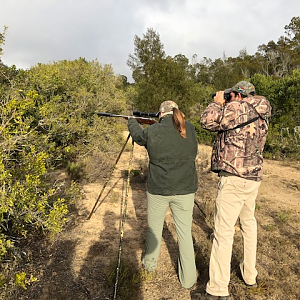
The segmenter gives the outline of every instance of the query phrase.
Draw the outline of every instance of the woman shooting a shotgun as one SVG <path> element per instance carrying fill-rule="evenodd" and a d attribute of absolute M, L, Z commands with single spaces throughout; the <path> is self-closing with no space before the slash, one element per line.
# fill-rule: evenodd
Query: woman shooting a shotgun
<path fill-rule="evenodd" d="M 194 200 L 195 193 L 197 189 L 197 176 L 195 164 L 195 160 L 197 153 L 197 141 L 194 127 L 191 123 L 185 120 L 185 116 L 179 109 L 177 104 L 172 101 L 165 101 L 160 105 L 159 112 L 159 122 L 142 129 L 136 119 L 132 118 L 128 119 L 128 128 L 134 142 L 146 148 L 149 156 L 149 166 L 147 182 L 147 202 L 148 224 L 145 247 L 145 254 L 142 260 L 144 268 L 149 271 L 153 271 L 157 266 L 161 243 L 162 233 L 166 210 L 170 207 L 175 225 L 178 239 L 179 252 L 178 265 L 178 274 L 181 285 L 185 288 L 189 288 L 193 286 L 197 279 L 193 244 L 191 231 Z"/>

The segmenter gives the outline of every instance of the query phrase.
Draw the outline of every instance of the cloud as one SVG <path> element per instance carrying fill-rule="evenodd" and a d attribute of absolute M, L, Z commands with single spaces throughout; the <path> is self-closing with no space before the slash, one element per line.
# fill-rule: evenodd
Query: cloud
<path fill-rule="evenodd" d="M 47 63 L 60 60 L 76 59 L 83 56 L 88 60 L 96 59 L 103 64 L 112 64 L 115 73 L 126 75 L 130 80 L 131 76 L 131 70 L 126 64 L 129 54 L 134 52 L 134 35 L 141 37 L 146 33 L 147 28 L 152 28 L 159 34 L 166 53 L 171 56 L 182 54 L 191 59 L 193 54 L 197 54 L 198 58 L 206 57 L 214 59 L 222 57 L 224 52 L 227 56 L 237 56 L 240 50 L 246 49 L 250 55 L 254 54 L 258 46 L 272 40 L 277 41 L 280 36 L 284 34 L 284 28 L 300 9 L 300 1 L 291 1 L 288 6 L 286 1 L 280 0 L 269 1 L 265 0 L 242 1 L 230 0 L 222 1 L 212 0 L 208 1 L 200 0 L 112 0 L 108 1 L 90 0 L 83 1 L 79 0 L 12 0 L 1 3 L 0 20 L 9 27 L 4 48 L 3 62 L 8 65 L 14 64 L 20 68 L 28 68 L 38 63 Z"/>

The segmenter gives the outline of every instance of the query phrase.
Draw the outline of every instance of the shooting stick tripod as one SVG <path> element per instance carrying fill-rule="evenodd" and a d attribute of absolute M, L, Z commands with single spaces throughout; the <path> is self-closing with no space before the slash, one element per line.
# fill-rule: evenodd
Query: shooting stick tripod
<path fill-rule="evenodd" d="M 114 288 L 113 300 L 115 300 L 117 295 L 117 290 L 119 277 L 121 258 L 122 246 L 123 242 L 124 230 L 125 220 L 126 222 L 127 204 L 129 191 L 130 181 L 130 175 L 132 166 L 133 156 L 134 145 L 134 141 L 132 139 L 132 148 L 131 150 L 129 164 L 127 178 L 126 191 L 125 196 L 124 207 L 122 215 L 121 227 L 119 243 L 118 259 L 117 263 L 116 276 Z M 88 218 L 89 220 L 95 211 L 98 203 L 109 181 L 112 174 L 113 173 L 120 158 L 130 137 L 130 134 L 129 134 L 124 145 L 123 146 L 118 156 L 110 174 L 108 178 L 104 184 L 100 193 Z"/>
<path fill-rule="evenodd" d="M 90 219 L 92 215 L 95 211 L 98 203 L 108 183 L 109 182 L 112 175 L 121 156 L 123 152 L 130 137 L 130 134 L 129 134 L 118 156 L 112 169 L 110 174 L 109 175 L 102 188 L 100 193 L 99 194 L 95 203 L 88 217 L 88 221 Z"/>

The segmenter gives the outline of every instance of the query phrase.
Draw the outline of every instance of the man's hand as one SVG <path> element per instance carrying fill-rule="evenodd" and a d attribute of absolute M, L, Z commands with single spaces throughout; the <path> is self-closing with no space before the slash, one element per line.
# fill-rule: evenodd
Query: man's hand
<path fill-rule="evenodd" d="M 222 107 L 225 103 L 224 95 L 224 91 L 218 91 L 216 94 L 215 98 L 214 96 L 214 101 L 222 105 Z"/>

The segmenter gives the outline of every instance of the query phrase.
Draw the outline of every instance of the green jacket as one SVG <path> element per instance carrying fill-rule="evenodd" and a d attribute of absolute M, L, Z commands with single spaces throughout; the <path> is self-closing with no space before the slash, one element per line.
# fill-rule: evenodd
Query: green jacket
<path fill-rule="evenodd" d="M 195 164 L 195 160 L 197 153 L 197 141 L 194 127 L 190 122 L 186 121 L 186 129 L 187 139 L 182 138 L 177 130 L 173 125 L 172 116 L 165 116 L 157 123 L 142 129 L 138 122 L 134 119 L 128 120 L 128 129 L 134 141 L 138 144 L 146 147 L 149 157 L 149 166 L 147 182 L 147 188 L 149 193 L 157 195 L 174 195 L 178 194 L 182 195 L 196 192 L 197 188 L 197 174 Z"/>

